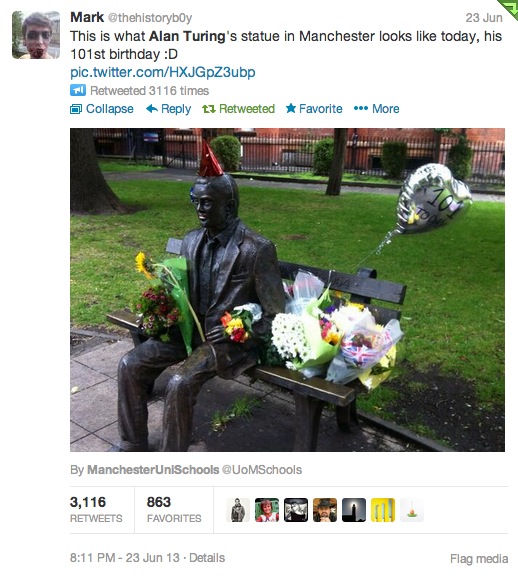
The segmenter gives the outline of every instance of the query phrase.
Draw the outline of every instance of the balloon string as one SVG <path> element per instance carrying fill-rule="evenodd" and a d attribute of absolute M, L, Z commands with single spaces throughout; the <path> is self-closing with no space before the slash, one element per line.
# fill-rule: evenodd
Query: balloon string
<path fill-rule="evenodd" d="M 370 257 L 374 254 L 379 255 L 384 247 L 392 242 L 392 238 L 401 232 L 397 228 L 387 233 L 385 237 L 379 245 L 362 259 L 358 263 L 354 269 L 357 269 Z"/>
<path fill-rule="evenodd" d="M 360 265 L 361 265 L 379 249 L 377 248 L 376 248 L 368 254 L 361 260 L 358 262 L 354 268 L 355 270 L 359 269 Z"/>

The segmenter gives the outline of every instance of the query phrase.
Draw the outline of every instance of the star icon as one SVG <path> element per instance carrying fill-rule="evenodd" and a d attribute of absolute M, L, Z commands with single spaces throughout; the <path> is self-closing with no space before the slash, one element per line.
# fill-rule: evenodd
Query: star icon
<path fill-rule="evenodd" d="M 290 104 L 286 106 L 287 110 L 287 113 L 291 113 L 289 112 L 295 113 L 295 105 L 292 103 L 290 103 Z"/>

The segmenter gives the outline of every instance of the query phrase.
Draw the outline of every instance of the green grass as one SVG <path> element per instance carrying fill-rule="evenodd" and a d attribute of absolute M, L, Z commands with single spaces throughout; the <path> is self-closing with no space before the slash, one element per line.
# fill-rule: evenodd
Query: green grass
<path fill-rule="evenodd" d="M 103 172 L 145 172 L 161 170 L 164 167 L 146 164 L 141 161 L 137 164 L 132 160 L 129 161 L 125 160 L 113 160 L 109 161 L 105 160 L 99 160 L 99 166 Z"/>
<path fill-rule="evenodd" d="M 395 236 L 392 242 L 378 253 L 376 249 L 395 224 L 396 195 L 348 193 L 337 197 L 329 197 L 320 192 L 249 187 L 241 186 L 240 216 L 248 225 L 273 240 L 277 246 L 279 258 L 353 273 L 359 265 L 377 269 L 379 278 L 406 284 L 408 288 L 403 311 L 402 328 L 405 333 L 400 352 L 410 364 L 423 370 L 431 366 L 439 366 L 444 374 L 455 374 L 473 382 L 481 404 L 502 404 L 504 399 L 504 265 L 504 225 L 505 207 L 503 203 L 475 202 L 464 218 L 441 229 L 420 234 Z M 181 237 L 189 230 L 198 226 L 194 211 L 188 200 L 189 184 L 146 181 L 112 182 L 113 191 L 128 205 L 140 210 L 121 216 L 75 216 L 71 218 L 71 323 L 76 326 L 95 326 L 109 328 L 105 320 L 106 312 L 130 305 L 146 284 L 145 278 L 134 271 L 134 257 L 141 249 L 156 259 L 163 257 L 167 237 Z M 382 386 L 370 396 L 374 405 L 383 393 Z"/>
<path fill-rule="evenodd" d="M 211 426 L 212 430 L 221 433 L 224 431 L 228 423 L 237 419 L 250 419 L 254 409 L 260 405 L 260 400 L 256 398 L 242 397 L 236 399 L 230 407 L 223 412 L 216 411 L 211 420 Z"/>
<path fill-rule="evenodd" d="M 315 175 L 314 173 L 309 171 L 303 172 L 281 172 L 281 171 L 269 173 L 257 172 L 256 173 L 247 171 L 248 172 L 240 172 L 232 173 L 237 176 L 258 177 L 262 177 L 280 179 L 289 179 L 306 180 L 318 182 L 327 182 L 327 177 Z M 365 175 L 354 173 L 343 173 L 342 178 L 342 182 L 366 183 L 384 185 L 394 185 L 401 186 L 401 180 L 389 179 L 391 178 L 372 175 Z"/>

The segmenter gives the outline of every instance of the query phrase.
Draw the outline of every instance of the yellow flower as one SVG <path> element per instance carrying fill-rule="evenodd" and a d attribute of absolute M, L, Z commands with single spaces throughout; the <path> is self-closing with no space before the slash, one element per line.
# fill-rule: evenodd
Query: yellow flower
<path fill-rule="evenodd" d="M 347 300 L 345 303 L 346 306 L 350 306 L 356 308 L 360 311 L 362 311 L 365 309 L 365 305 L 361 303 L 352 302 Z"/>
<path fill-rule="evenodd" d="M 324 340 L 325 342 L 330 344 L 331 345 L 335 346 L 336 345 L 340 342 L 342 336 L 338 333 L 336 332 L 330 331 L 325 335 Z"/>
<path fill-rule="evenodd" d="M 149 263 L 144 252 L 139 252 L 135 258 L 136 270 L 139 272 L 144 273 L 147 279 L 152 279 L 156 277 L 149 269 Z"/>
<path fill-rule="evenodd" d="M 241 319 L 240 318 L 236 318 L 229 321 L 226 327 L 227 334 L 231 334 L 234 330 L 243 328 L 243 323 Z"/>

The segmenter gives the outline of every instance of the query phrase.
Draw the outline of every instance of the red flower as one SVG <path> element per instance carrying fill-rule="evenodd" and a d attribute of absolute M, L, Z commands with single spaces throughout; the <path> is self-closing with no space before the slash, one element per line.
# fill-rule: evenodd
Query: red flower
<path fill-rule="evenodd" d="M 234 331 L 230 337 L 231 340 L 236 342 L 239 343 L 244 343 L 248 338 L 248 334 L 244 328 L 239 328 Z"/>

